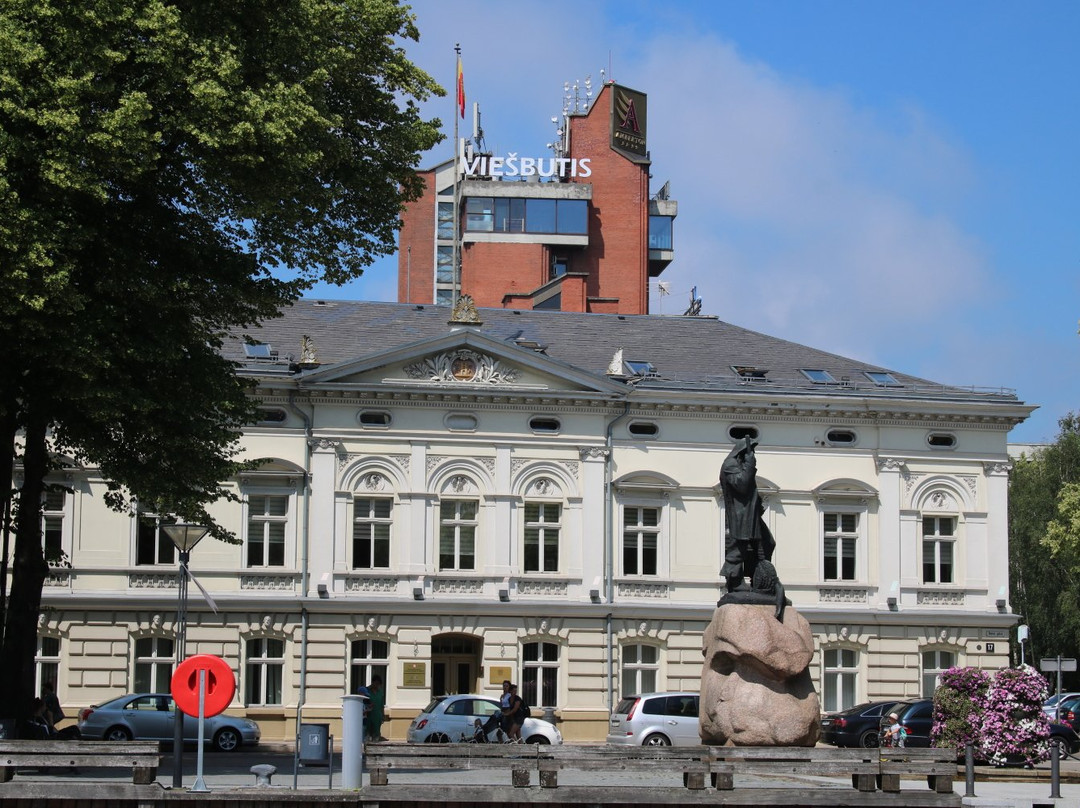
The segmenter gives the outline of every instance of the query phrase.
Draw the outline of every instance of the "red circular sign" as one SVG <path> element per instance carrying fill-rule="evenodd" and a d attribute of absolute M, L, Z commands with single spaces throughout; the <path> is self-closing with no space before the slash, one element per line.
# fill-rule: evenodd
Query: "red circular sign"
<path fill-rule="evenodd" d="M 222 658 L 207 653 L 186 658 L 176 669 L 171 680 L 171 693 L 179 709 L 186 715 L 197 717 L 199 709 L 199 671 L 206 670 L 205 680 L 204 717 L 216 716 L 225 710 L 231 702 L 236 690 L 236 681 L 232 670 Z"/>

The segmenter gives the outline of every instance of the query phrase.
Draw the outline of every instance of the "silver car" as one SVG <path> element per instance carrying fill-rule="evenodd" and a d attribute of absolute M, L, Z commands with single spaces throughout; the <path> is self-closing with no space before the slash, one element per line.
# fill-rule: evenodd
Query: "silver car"
<path fill-rule="evenodd" d="M 639 694 L 623 698 L 610 716 L 607 743 L 640 746 L 693 746 L 701 743 L 699 732 L 699 697 L 697 693 L 681 692 Z"/>
<path fill-rule="evenodd" d="M 478 720 L 482 729 L 493 715 L 501 712 L 498 700 L 486 696 L 457 694 L 435 697 L 411 723 L 407 732 L 407 742 L 412 743 L 442 743 L 468 741 L 474 738 Z M 544 744 L 563 744 L 561 732 L 551 723 L 530 717 L 524 720 L 520 735 L 525 743 Z M 497 731 L 493 728 L 487 732 L 488 742 L 497 742 Z"/>
<path fill-rule="evenodd" d="M 113 741 L 142 740 L 173 741 L 174 734 L 175 708 L 171 694 L 128 694 L 96 706 L 80 710 L 78 726 L 83 738 Z M 242 746 L 254 746 L 260 741 L 261 733 L 258 724 L 249 719 L 221 714 L 205 719 L 204 738 L 218 751 L 235 751 Z M 198 719 L 185 716 L 183 725 L 185 742 L 196 742 L 198 737 Z"/>

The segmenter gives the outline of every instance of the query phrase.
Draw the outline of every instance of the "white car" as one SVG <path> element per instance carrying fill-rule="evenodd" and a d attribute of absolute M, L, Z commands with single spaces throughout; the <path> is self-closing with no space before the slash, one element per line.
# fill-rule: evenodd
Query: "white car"
<path fill-rule="evenodd" d="M 411 723 L 407 732 L 407 742 L 412 743 L 444 743 L 473 740 L 477 721 L 483 726 L 494 715 L 501 712 L 498 700 L 486 696 L 457 694 L 435 697 Z M 557 727 L 545 721 L 530 717 L 525 719 L 521 731 L 522 740 L 526 743 L 543 744 L 563 744 L 563 739 Z M 497 742 L 497 732 L 493 728 L 487 735 L 489 742 Z"/>
<path fill-rule="evenodd" d="M 1055 722 L 1059 720 L 1056 714 L 1057 705 L 1063 703 L 1080 695 L 1080 693 L 1072 692 L 1064 692 L 1060 694 L 1051 696 L 1045 701 L 1042 709 L 1044 713 L 1051 722 Z"/>
<path fill-rule="evenodd" d="M 610 715 L 607 743 L 620 745 L 643 746 L 693 746 L 701 744 L 699 729 L 699 697 L 697 693 L 685 692 L 665 692 L 640 694 L 623 698 Z"/>

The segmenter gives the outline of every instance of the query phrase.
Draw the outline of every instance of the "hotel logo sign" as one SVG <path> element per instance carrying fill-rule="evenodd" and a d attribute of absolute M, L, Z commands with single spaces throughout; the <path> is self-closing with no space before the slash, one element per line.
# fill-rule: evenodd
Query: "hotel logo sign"
<path fill-rule="evenodd" d="M 611 118 L 611 148 L 642 157 L 647 156 L 647 96 L 643 93 L 613 84 Z"/>

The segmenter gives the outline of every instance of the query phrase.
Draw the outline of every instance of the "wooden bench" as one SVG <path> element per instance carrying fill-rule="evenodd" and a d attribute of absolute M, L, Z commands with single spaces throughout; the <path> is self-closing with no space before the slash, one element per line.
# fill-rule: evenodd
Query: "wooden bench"
<path fill-rule="evenodd" d="M 105 742 L 76 740 L 15 740 L 5 739 L 0 741 L 0 783 L 10 781 L 19 767 L 74 770 L 83 767 L 131 768 L 133 784 L 150 784 L 156 780 L 160 756 L 160 743 L 156 741 Z"/>
<path fill-rule="evenodd" d="M 394 768 L 429 770 L 477 770 L 482 769 L 511 771 L 511 779 L 513 787 L 528 787 L 530 783 L 530 771 L 537 769 L 537 751 L 541 745 L 527 744 L 472 744 L 468 743 L 422 744 L 381 743 L 365 745 L 365 763 L 372 786 L 388 786 L 390 770 Z"/>
<path fill-rule="evenodd" d="M 558 789 L 560 771 L 608 772 L 648 772 L 663 775 L 683 774 L 683 787 L 696 792 L 704 790 L 709 782 L 716 790 L 735 791 L 735 774 L 780 778 L 835 777 L 850 778 L 852 787 L 861 792 L 899 792 L 901 777 L 925 777 L 936 794 L 951 794 L 956 770 L 955 749 L 840 749 L 829 747 L 627 747 L 611 745 L 423 744 L 380 743 L 366 746 L 366 764 L 372 786 L 388 786 L 391 769 L 435 770 L 510 770 L 513 787 L 523 788 L 531 786 L 531 771 L 538 771 L 540 789 Z M 805 786 L 779 786 L 780 791 Z"/>
<path fill-rule="evenodd" d="M 926 777 L 929 787 L 938 793 L 949 793 L 953 791 L 954 778 L 957 772 L 957 750 L 950 748 L 884 748 L 878 750 L 880 762 L 879 786 L 883 792 L 899 792 L 901 776 Z"/>
<path fill-rule="evenodd" d="M 878 749 L 844 749 L 827 747 L 708 747 L 710 754 L 710 769 L 718 775 L 713 778 L 715 788 L 722 790 L 733 790 L 733 773 L 752 775 L 777 776 L 787 775 L 806 776 L 850 776 L 853 787 L 863 792 L 874 792 L 877 787 L 877 777 L 880 773 Z M 721 764 L 727 767 L 723 770 L 718 769 Z"/>

